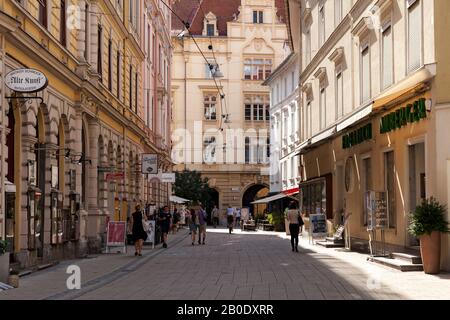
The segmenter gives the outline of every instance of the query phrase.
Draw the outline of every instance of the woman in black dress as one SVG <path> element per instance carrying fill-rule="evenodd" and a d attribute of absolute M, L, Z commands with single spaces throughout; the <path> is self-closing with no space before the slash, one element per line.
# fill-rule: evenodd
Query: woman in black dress
<path fill-rule="evenodd" d="M 148 237 L 143 225 L 146 219 L 144 215 L 141 210 L 140 204 L 136 205 L 136 210 L 132 215 L 131 224 L 132 222 L 132 236 L 135 246 L 135 256 L 142 256 L 142 249 L 144 241 L 148 238 L 146 237 Z"/>

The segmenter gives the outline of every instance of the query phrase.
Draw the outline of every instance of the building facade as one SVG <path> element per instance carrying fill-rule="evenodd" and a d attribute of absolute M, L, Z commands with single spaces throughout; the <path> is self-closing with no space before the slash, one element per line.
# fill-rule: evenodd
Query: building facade
<path fill-rule="evenodd" d="M 272 74 L 263 84 L 270 86 L 271 98 L 271 105 L 270 109 L 271 127 L 270 134 L 271 138 L 270 173 L 270 193 L 281 192 L 291 195 L 297 194 L 299 190 L 298 186 L 300 182 L 299 169 L 299 159 L 297 155 L 297 151 L 300 141 L 300 134 L 298 107 L 299 92 L 298 88 L 299 72 L 299 57 L 298 53 L 291 53 L 286 59 Z"/>
<path fill-rule="evenodd" d="M 141 153 L 158 153 L 162 170 L 171 170 L 169 128 L 170 107 L 169 72 L 171 53 L 169 38 L 170 22 L 168 14 L 157 1 L 90 1 L 63 0 L 22 1 L 2 0 L 0 4 L 1 36 L 0 56 L 1 60 L 2 134 L 1 154 L 2 166 L 2 204 L 0 220 L 0 237 L 9 239 L 13 262 L 26 266 L 100 250 L 104 244 L 107 220 L 126 220 L 137 203 L 147 201 L 163 203 L 170 193 L 170 188 L 159 183 L 151 185 L 140 172 Z M 29 68 L 41 71 L 48 79 L 48 86 L 30 99 L 30 95 L 13 92 L 5 85 L 5 75 L 18 68 Z M 146 46 L 147 30 L 157 35 Z M 149 125 L 146 116 L 153 111 L 153 121 L 159 125 Z M 160 48 L 158 53 L 151 54 L 156 46 Z M 143 16 L 152 18 L 146 24 Z M 146 61 L 152 62 L 147 70 Z M 154 104 L 145 103 L 149 98 Z"/>
<path fill-rule="evenodd" d="M 283 1 L 265 0 L 232 0 L 224 6 L 215 1 L 205 0 L 203 1 L 178 1 L 174 6 L 176 12 L 181 18 L 190 23 L 190 29 L 188 33 L 179 21 L 173 20 L 173 43 L 174 49 L 172 85 L 173 95 L 173 158 L 176 163 L 175 170 L 196 170 L 202 172 L 203 176 L 209 178 L 210 186 L 216 190 L 213 195 L 214 201 L 223 211 L 229 205 L 236 207 L 249 207 L 253 210 L 251 203 L 255 198 L 266 195 L 269 187 L 268 162 L 270 147 L 269 125 L 270 91 L 261 84 L 285 58 L 284 50 L 287 40 Z"/>
<path fill-rule="evenodd" d="M 298 150 L 300 154 L 303 180 L 301 186 L 304 213 L 325 213 L 331 224 L 337 225 L 347 221 L 352 247 L 362 245 L 367 248 L 368 230 L 372 224 L 366 208 L 368 191 L 376 192 L 387 215 L 374 222 L 384 230 L 389 251 L 415 251 L 419 242 L 408 234 L 409 213 L 425 198 L 434 197 L 444 204 L 448 203 L 450 190 L 448 164 L 450 145 L 443 137 L 448 135 L 449 108 L 450 94 L 445 88 L 450 75 L 448 60 L 450 56 L 449 45 L 444 36 L 450 29 L 445 12 L 449 12 L 449 3 L 445 1 L 404 0 L 314 1 L 303 0 L 298 4 L 290 0 L 290 28 L 292 39 L 302 54 L 300 110 L 301 144 Z M 445 234 L 442 245 L 442 267 L 450 270 L 449 239 Z"/>

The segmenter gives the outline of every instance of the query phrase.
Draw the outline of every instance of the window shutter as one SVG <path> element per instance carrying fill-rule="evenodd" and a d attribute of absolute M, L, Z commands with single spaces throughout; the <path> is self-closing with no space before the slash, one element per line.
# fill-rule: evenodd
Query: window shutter
<path fill-rule="evenodd" d="M 412 1 L 408 1 L 409 6 L 408 11 L 408 61 L 409 71 L 413 71 L 419 68 L 421 64 L 421 50 L 422 27 L 420 5 L 420 1 L 416 0 L 414 1 L 410 0 Z"/>
<path fill-rule="evenodd" d="M 392 33 L 392 29 L 390 25 L 383 31 L 382 37 L 383 39 L 382 47 L 383 46 L 382 58 L 383 60 L 383 88 L 387 88 L 389 86 L 393 83 L 393 50 Z"/>

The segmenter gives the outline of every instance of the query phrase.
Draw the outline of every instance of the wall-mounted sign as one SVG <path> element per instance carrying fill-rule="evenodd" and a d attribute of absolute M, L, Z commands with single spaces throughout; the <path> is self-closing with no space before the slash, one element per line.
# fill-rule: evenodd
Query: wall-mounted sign
<path fill-rule="evenodd" d="M 142 173 L 145 174 L 157 174 L 158 172 L 158 155 L 156 154 L 143 154 L 142 157 Z"/>
<path fill-rule="evenodd" d="M 124 180 L 124 172 L 116 172 L 114 173 L 107 173 L 106 176 L 106 181 L 107 181 Z"/>
<path fill-rule="evenodd" d="M 352 147 L 360 144 L 364 142 L 364 141 L 371 140 L 373 136 L 372 131 L 372 123 L 370 123 L 358 129 L 343 136 L 342 139 L 342 148 L 344 149 L 348 149 Z"/>
<path fill-rule="evenodd" d="M 382 134 L 390 132 L 394 130 L 399 129 L 409 124 L 409 123 L 418 122 L 422 119 L 424 119 L 427 117 L 426 98 L 421 98 L 412 104 L 408 104 L 407 106 L 397 110 L 385 116 L 381 119 L 380 128 L 380 133 Z"/>
<path fill-rule="evenodd" d="M 176 181 L 176 177 L 175 173 L 162 173 L 161 178 L 161 182 L 164 183 L 175 183 Z"/>
<path fill-rule="evenodd" d="M 46 88 L 48 84 L 48 80 L 46 76 L 41 72 L 37 70 L 31 69 L 16 69 L 7 74 L 5 78 L 5 85 L 10 89 L 15 92 L 28 93 L 32 93 L 40 91 Z"/>

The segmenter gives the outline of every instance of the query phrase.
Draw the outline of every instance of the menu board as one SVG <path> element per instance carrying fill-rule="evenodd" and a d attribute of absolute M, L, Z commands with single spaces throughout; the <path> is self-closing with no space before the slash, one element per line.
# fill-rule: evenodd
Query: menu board
<path fill-rule="evenodd" d="M 327 237 L 327 222 L 326 215 L 324 214 L 313 214 L 309 216 L 311 217 L 310 218 L 311 234 L 313 239 L 319 238 L 323 238 Z"/>
<path fill-rule="evenodd" d="M 387 203 L 387 192 L 383 192 L 367 191 L 365 199 L 366 204 L 367 224 L 367 230 L 371 231 L 375 229 L 384 230 L 389 228 L 389 215 Z"/>

